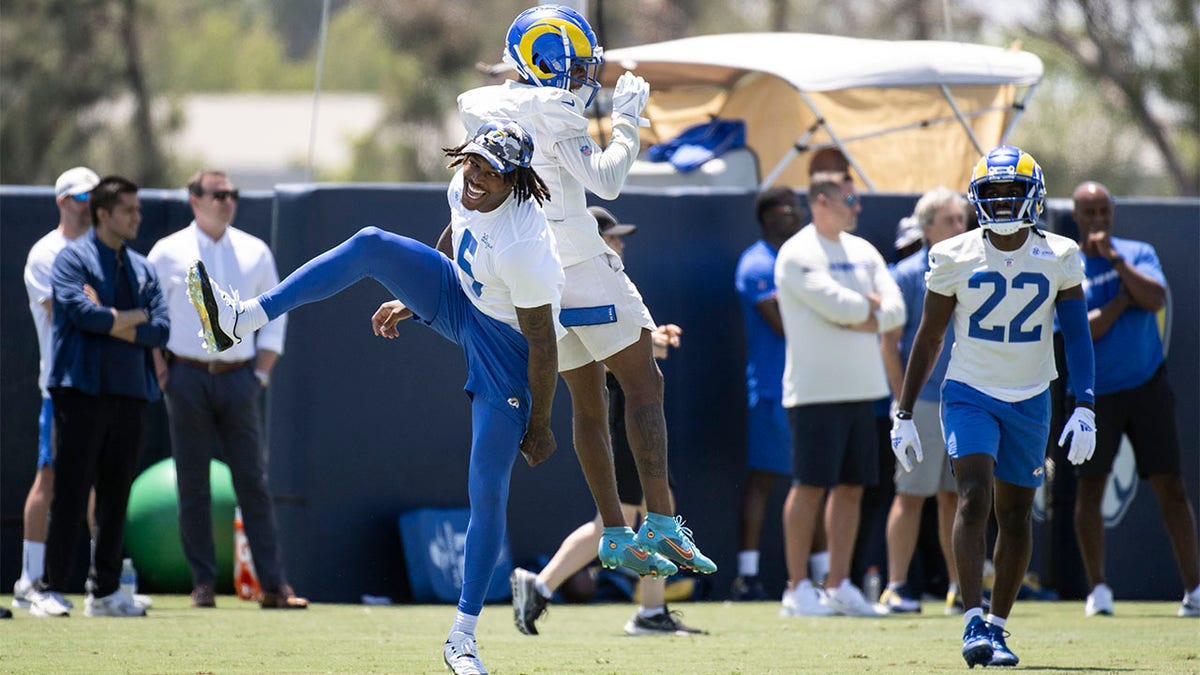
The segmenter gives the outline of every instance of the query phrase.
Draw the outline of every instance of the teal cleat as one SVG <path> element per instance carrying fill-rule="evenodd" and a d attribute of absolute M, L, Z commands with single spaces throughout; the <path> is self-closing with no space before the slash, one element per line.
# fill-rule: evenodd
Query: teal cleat
<path fill-rule="evenodd" d="M 614 535 L 606 531 L 600 542 L 598 554 L 602 566 L 609 569 L 625 566 L 641 576 L 668 577 L 678 572 L 678 567 L 669 560 L 651 551 L 647 551 L 640 547 L 631 528 L 625 527 L 622 532 Z"/>
<path fill-rule="evenodd" d="M 968 666 L 973 669 L 975 665 L 992 665 L 993 649 L 993 640 L 989 625 L 981 617 L 974 617 L 966 627 L 963 636 L 962 655 Z"/>
<path fill-rule="evenodd" d="M 1006 644 L 1005 639 L 1010 634 L 1002 628 L 992 624 L 987 624 L 990 635 L 992 647 L 992 657 L 987 665 L 996 666 L 1016 666 L 1019 662 L 1019 658 L 1010 650 Z"/>
<path fill-rule="evenodd" d="M 703 555 L 694 544 L 691 530 L 683 526 L 682 516 L 676 516 L 672 527 L 668 529 L 659 529 L 650 523 L 649 518 L 644 519 L 637 535 L 637 544 L 643 551 L 656 553 L 676 564 L 680 568 L 693 570 L 705 574 L 711 574 L 717 571 L 717 565 L 710 559 Z"/>

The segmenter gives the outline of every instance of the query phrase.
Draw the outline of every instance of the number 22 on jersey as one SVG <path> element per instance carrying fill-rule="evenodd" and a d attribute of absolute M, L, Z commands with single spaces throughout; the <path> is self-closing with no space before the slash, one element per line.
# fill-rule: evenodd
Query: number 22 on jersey
<path fill-rule="evenodd" d="M 991 291 L 987 297 L 970 316 L 968 337 L 989 341 L 1017 343 L 1038 342 L 1041 338 L 1042 326 L 1038 325 L 1029 330 L 1022 329 L 1022 325 L 1046 302 L 1050 295 L 1050 282 L 1043 274 L 1034 272 L 1022 272 L 1009 280 L 997 270 L 973 274 L 968 283 L 968 288 L 979 289 L 989 285 Z M 1034 288 L 1034 294 L 1006 325 L 985 325 L 988 315 L 994 312 L 1011 289 L 1022 289 L 1028 287 Z"/>

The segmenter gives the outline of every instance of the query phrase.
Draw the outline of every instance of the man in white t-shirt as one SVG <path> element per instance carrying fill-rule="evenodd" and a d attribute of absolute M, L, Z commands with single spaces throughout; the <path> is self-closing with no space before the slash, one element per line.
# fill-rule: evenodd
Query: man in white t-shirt
<path fill-rule="evenodd" d="M 53 408 L 46 384 L 51 365 L 52 302 L 51 271 L 55 259 L 61 250 L 90 229 L 92 222 L 88 204 L 88 194 L 99 182 L 99 176 L 89 168 L 80 166 L 68 170 L 59 176 L 55 184 L 55 199 L 60 216 L 58 226 L 39 239 L 30 250 L 24 272 L 24 279 L 38 339 L 40 358 L 39 384 L 42 402 L 39 417 L 39 432 L 37 472 L 25 502 L 22 574 L 13 586 L 13 608 L 28 608 L 32 583 L 43 577 L 47 522 L 54 486 L 53 450 L 51 440 Z"/>
<path fill-rule="evenodd" d="M 874 402 L 889 393 L 878 335 L 904 324 L 905 310 L 901 294 L 878 251 L 866 240 L 851 234 L 861 208 L 852 178 L 843 171 L 813 173 L 808 193 L 813 222 L 782 244 L 776 261 L 775 280 L 786 345 L 782 398 L 792 432 L 794 481 L 784 505 L 784 541 L 789 580 L 781 605 L 784 616 L 817 616 L 837 613 L 850 616 L 874 616 L 887 611 L 870 603 L 848 578 L 864 488 L 878 481 L 878 454 Z M 830 559 L 823 598 L 809 580 L 809 547 L 827 490 L 825 521 Z"/>
<path fill-rule="evenodd" d="M 519 14 L 508 31 L 504 59 L 517 69 L 521 80 L 469 90 L 459 97 L 460 118 L 468 134 L 488 119 L 513 119 L 527 129 L 536 142 L 532 166 L 545 181 L 552 199 L 545 206 L 546 217 L 557 239 L 565 276 L 561 319 L 568 332 L 558 346 L 559 369 L 571 393 L 576 454 L 605 527 L 598 552 L 603 567 L 626 566 L 641 575 L 669 576 L 682 567 L 708 574 L 718 569 L 693 543 L 691 533 L 674 514 L 669 484 L 662 375 L 652 356 L 652 332 L 657 328 L 637 289 L 625 273 L 620 257 L 609 249 L 598 232 L 597 220 L 586 210 L 585 188 L 605 199 L 616 198 L 640 149 L 638 127 L 650 90 L 643 79 L 627 72 L 617 80 L 612 99 L 612 139 L 604 149 L 590 137 L 585 111 L 600 86 L 594 75 L 603 61 L 602 51 L 587 20 L 571 8 L 544 4 Z M 628 432 L 646 502 L 647 515 L 636 535 L 625 523 L 616 484 L 607 415 L 606 366 L 625 391 Z M 586 100 L 576 93 L 589 92 Z"/>

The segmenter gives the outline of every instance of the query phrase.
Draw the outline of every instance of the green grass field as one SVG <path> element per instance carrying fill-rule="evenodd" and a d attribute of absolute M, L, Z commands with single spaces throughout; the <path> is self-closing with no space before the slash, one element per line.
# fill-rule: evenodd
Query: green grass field
<path fill-rule="evenodd" d="M 146 619 L 92 619 L 82 616 L 82 597 L 72 596 L 78 609 L 67 619 L 34 619 L 24 609 L 0 623 L 0 673 L 442 673 L 441 646 L 454 612 L 452 605 L 379 607 L 319 604 L 304 612 L 263 612 L 255 605 L 222 595 L 215 610 L 191 610 L 186 596 L 158 596 Z M 848 618 L 802 619 L 778 617 L 778 603 L 679 603 L 687 623 L 709 630 L 708 636 L 627 638 L 621 630 L 634 605 L 555 605 L 539 624 L 542 635 L 528 638 L 514 630 L 508 605 L 490 605 L 484 610 L 479 631 L 480 657 L 494 675 L 581 673 L 905 673 L 966 672 L 958 651 L 962 618 L 943 616 L 937 602 L 926 605 L 926 614 L 911 618 L 855 619 Z M 1018 602 L 1009 643 L 1022 660 L 1019 669 L 1049 672 L 1128 673 L 1200 673 L 1200 620 L 1175 618 L 1176 603 L 1117 602 L 1117 617 L 1084 619 L 1081 602 Z M 5 607 L 12 598 L 0 596 Z"/>

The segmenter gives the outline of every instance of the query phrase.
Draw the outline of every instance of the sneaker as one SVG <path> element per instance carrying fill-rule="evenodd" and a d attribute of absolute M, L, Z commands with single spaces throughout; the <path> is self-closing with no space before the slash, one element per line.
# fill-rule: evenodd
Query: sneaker
<path fill-rule="evenodd" d="M 512 592 L 512 600 L 515 625 L 520 632 L 526 635 L 539 635 L 535 623 L 547 610 L 547 599 L 539 593 L 536 587 L 536 575 L 524 569 L 518 567 L 513 570 L 509 579 Z"/>
<path fill-rule="evenodd" d="M 882 605 L 869 603 L 860 590 L 847 579 L 843 579 L 841 585 L 832 591 L 827 590 L 824 601 L 827 606 L 838 614 L 855 617 L 873 617 L 884 616 L 889 613 L 888 609 Z"/>
<path fill-rule="evenodd" d="M 8 619 L 12 618 L 12 613 L 9 609 L 0 607 L 0 619 Z"/>
<path fill-rule="evenodd" d="M 965 628 L 963 636 L 962 649 L 962 655 L 968 666 L 973 669 L 975 665 L 991 665 L 993 650 L 992 635 L 986 622 L 981 618 L 977 616 L 972 618 Z"/>
<path fill-rule="evenodd" d="M 639 544 L 631 528 L 626 527 L 623 532 L 615 536 L 603 535 L 599 547 L 598 556 L 603 567 L 609 569 L 624 567 L 631 569 L 640 576 L 668 577 L 678 572 L 678 567 L 669 560 L 651 550 L 643 549 Z"/>
<path fill-rule="evenodd" d="M 823 602 L 822 594 L 817 588 L 813 586 L 810 580 L 805 579 L 790 590 L 784 590 L 780 615 L 786 617 L 825 616 L 829 616 L 837 613 L 832 609 Z"/>
<path fill-rule="evenodd" d="M 746 575 L 737 577 L 731 586 L 730 597 L 731 601 L 753 601 L 766 600 L 768 597 L 759 579 L 756 575 Z"/>
<path fill-rule="evenodd" d="M 1200 617 L 1200 587 L 1189 593 L 1186 593 L 1180 607 L 1177 612 L 1177 616 L 1183 618 Z"/>
<path fill-rule="evenodd" d="M 661 530 L 651 525 L 648 519 L 644 519 L 636 536 L 637 544 L 643 551 L 658 553 L 681 568 L 693 570 L 705 574 L 711 574 L 717 571 L 717 564 L 702 554 L 694 544 L 691 529 L 683 527 L 684 519 L 676 515 L 673 528 L 665 530 Z"/>
<path fill-rule="evenodd" d="M 89 594 L 85 601 L 85 616 L 92 617 L 146 617 L 145 609 L 137 606 L 127 597 L 118 590 L 107 596 L 98 598 L 93 594 Z"/>
<path fill-rule="evenodd" d="M 704 634 L 705 631 L 684 624 L 680 618 L 680 613 L 676 611 L 670 611 L 664 604 L 664 611 L 647 617 L 638 612 L 625 624 L 624 629 L 629 636 L 653 635 L 681 635 Z"/>
<path fill-rule="evenodd" d="M 240 308 L 240 299 L 236 291 L 231 295 L 221 290 L 219 286 L 208 277 L 203 261 L 196 260 L 189 268 L 187 279 L 188 297 L 200 317 L 202 328 L 199 336 L 203 339 L 206 350 L 213 353 L 224 351 L 241 342 L 241 338 L 236 334 L 238 319 L 243 312 Z"/>
<path fill-rule="evenodd" d="M 11 605 L 13 609 L 28 609 L 30 606 L 30 600 L 29 596 L 33 591 L 33 586 L 31 582 L 24 577 L 20 577 L 14 584 L 13 591 L 13 597 Z"/>
<path fill-rule="evenodd" d="M 1087 597 L 1085 607 L 1085 616 L 1091 617 L 1099 615 L 1112 616 L 1114 612 L 1114 603 L 1112 590 L 1107 584 L 1102 583 L 1095 586 Z"/>
<path fill-rule="evenodd" d="M 37 617 L 68 617 L 71 607 L 61 593 L 47 590 L 42 592 L 35 589 L 27 594 L 30 615 Z"/>
<path fill-rule="evenodd" d="M 153 604 L 153 600 L 151 596 L 144 594 L 134 594 L 132 600 L 133 604 L 138 607 L 144 609 L 149 609 Z"/>
<path fill-rule="evenodd" d="M 477 656 L 477 647 L 474 636 L 457 631 L 451 633 L 444 645 L 444 662 L 448 669 L 456 675 L 487 675 L 487 671 Z"/>
<path fill-rule="evenodd" d="M 880 604 L 884 606 L 890 613 L 921 613 L 921 606 L 920 602 L 912 597 L 906 585 L 902 584 L 894 588 L 889 587 L 884 590 L 880 598 Z"/>
<path fill-rule="evenodd" d="M 944 613 L 947 615 L 954 615 L 961 614 L 965 611 L 959 589 L 956 585 L 950 585 L 946 595 L 945 608 Z"/>
<path fill-rule="evenodd" d="M 991 659 L 986 665 L 997 666 L 1015 666 L 1019 663 L 1019 659 L 1008 647 L 1005 642 L 1005 638 L 1010 635 L 1007 631 L 1000 627 L 992 624 L 986 624 L 991 637 L 992 653 Z"/>
<path fill-rule="evenodd" d="M 31 605 L 31 601 L 30 597 L 34 590 L 33 583 L 21 576 L 14 584 L 13 593 L 13 599 L 11 605 L 13 609 L 29 609 Z M 70 610 L 74 608 L 73 602 L 64 597 L 60 596 L 61 603 Z"/>

